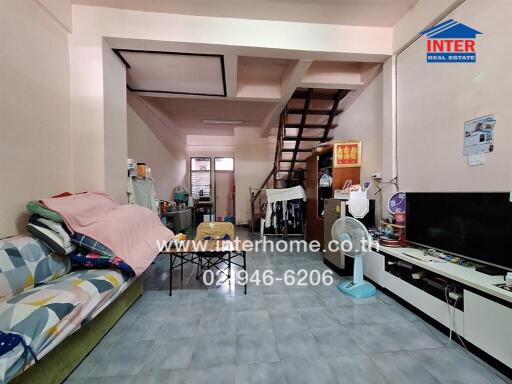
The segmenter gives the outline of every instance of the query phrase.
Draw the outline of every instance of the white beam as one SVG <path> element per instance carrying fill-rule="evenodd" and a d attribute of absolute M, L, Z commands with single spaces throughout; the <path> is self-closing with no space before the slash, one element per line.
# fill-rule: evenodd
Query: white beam
<path fill-rule="evenodd" d="M 238 59 L 237 55 L 233 54 L 224 54 L 224 64 L 226 88 L 226 92 L 228 97 L 235 97 L 237 92 L 237 85 L 238 69 L 237 67 L 238 63 Z"/>
<path fill-rule="evenodd" d="M 73 32 L 95 33 L 109 39 L 151 40 L 157 42 L 172 42 L 186 44 L 211 44 L 235 47 L 274 49 L 295 51 L 298 55 L 304 51 L 340 54 L 357 58 L 367 56 L 389 56 L 392 51 L 392 28 L 342 25 L 304 23 L 195 16 L 153 12 L 145 12 L 121 9 L 73 5 Z"/>
<path fill-rule="evenodd" d="M 268 136 L 271 129 L 275 126 L 280 114 L 297 88 L 313 62 L 312 60 L 299 60 L 291 63 L 288 67 L 282 82 L 281 91 L 281 98 L 280 102 L 276 104 L 268 116 L 267 116 L 262 125 L 262 136 Z"/>

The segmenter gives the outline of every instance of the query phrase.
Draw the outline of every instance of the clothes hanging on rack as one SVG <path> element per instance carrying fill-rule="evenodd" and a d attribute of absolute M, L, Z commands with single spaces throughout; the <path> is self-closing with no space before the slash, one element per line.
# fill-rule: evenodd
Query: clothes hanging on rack
<path fill-rule="evenodd" d="M 270 203 L 281 201 L 285 201 L 297 199 L 301 199 L 306 202 L 306 194 L 304 188 L 301 186 L 296 186 L 291 188 L 275 189 L 264 189 L 267 197 L 267 201 Z"/>
<path fill-rule="evenodd" d="M 263 206 L 265 213 L 265 227 L 268 228 L 273 227 L 278 233 L 285 233 L 290 228 L 295 230 L 302 229 L 304 214 L 303 216 L 304 204 L 306 200 L 305 190 L 300 186 L 295 186 L 297 187 L 282 189 L 269 189 L 265 190 L 267 198 L 267 202 Z M 287 230 L 285 232 L 285 226 Z"/>
<path fill-rule="evenodd" d="M 304 209 L 305 205 L 301 199 L 294 199 L 296 200 L 283 201 L 272 203 L 264 203 L 262 208 L 266 211 L 265 224 L 265 228 L 270 228 L 272 227 L 280 233 L 284 233 L 284 227 L 287 226 L 287 229 L 296 231 L 302 228 L 304 217 Z"/>
<path fill-rule="evenodd" d="M 302 227 L 303 219 L 303 203 L 299 200 L 293 200 L 288 202 L 288 209 L 289 213 L 287 214 L 288 226 L 294 229 L 298 229 L 296 228 Z"/>

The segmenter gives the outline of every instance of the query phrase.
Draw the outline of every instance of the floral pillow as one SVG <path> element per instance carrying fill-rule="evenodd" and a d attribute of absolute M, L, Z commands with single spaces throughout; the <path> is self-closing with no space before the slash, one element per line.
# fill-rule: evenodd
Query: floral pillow
<path fill-rule="evenodd" d="M 116 256 L 104 256 L 92 251 L 84 250 L 79 250 L 68 254 L 68 256 L 72 264 L 72 265 L 83 268 L 89 268 L 93 269 L 104 268 L 115 268 L 119 269 L 128 277 L 134 276 L 135 274 L 132 268 L 120 258 Z"/>

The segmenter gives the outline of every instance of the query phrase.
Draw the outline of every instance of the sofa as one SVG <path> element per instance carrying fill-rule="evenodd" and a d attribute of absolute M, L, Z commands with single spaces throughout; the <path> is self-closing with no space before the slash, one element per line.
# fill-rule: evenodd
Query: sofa
<path fill-rule="evenodd" d="M 111 268 L 101 269 L 82 269 L 72 270 L 68 257 L 57 254 L 41 241 L 27 235 L 23 235 L 0 240 L 0 331 L 19 336 L 23 339 L 15 348 L 0 356 L 0 383 L 16 382 L 29 383 L 59 383 L 63 381 L 142 293 L 142 278 L 128 277 L 118 269 Z"/>

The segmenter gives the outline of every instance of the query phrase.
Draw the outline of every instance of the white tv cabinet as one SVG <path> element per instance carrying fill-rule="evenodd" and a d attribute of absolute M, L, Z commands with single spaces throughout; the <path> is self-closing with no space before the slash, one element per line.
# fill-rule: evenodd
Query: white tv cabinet
<path fill-rule="evenodd" d="M 364 272 L 368 278 L 449 329 L 454 329 L 449 317 L 447 303 L 390 272 L 386 271 L 386 260 L 391 264 L 397 260 L 402 260 L 436 276 L 441 276 L 452 281 L 462 288 L 463 297 L 461 309 L 455 309 L 455 320 L 456 330 L 470 345 L 485 353 L 482 357 L 487 358 L 486 354 L 496 360 L 491 363 L 508 375 L 512 372 L 512 293 L 494 285 L 505 282 L 503 276 L 490 276 L 460 265 L 446 262 L 423 261 L 406 255 L 419 251 L 413 248 L 392 248 L 381 246 L 364 258 Z"/>

